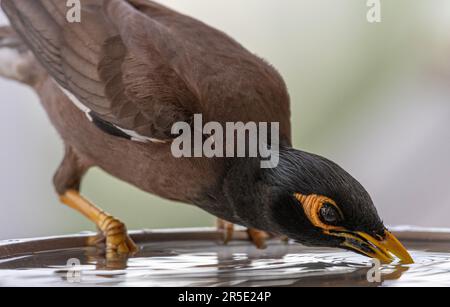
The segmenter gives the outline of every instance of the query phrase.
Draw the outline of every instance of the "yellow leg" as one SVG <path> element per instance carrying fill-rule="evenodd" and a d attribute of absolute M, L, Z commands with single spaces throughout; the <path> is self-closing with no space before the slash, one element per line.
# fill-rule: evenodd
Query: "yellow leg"
<path fill-rule="evenodd" d="M 270 238 L 270 235 L 266 232 L 255 229 L 249 228 L 248 230 L 247 228 L 247 232 L 249 236 L 249 237 L 255 246 L 259 249 L 264 249 L 267 247 L 266 242 L 266 240 Z"/>
<path fill-rule="evenodd" d="M 222 232 L 223 232 L 224 236 L 224 243 L 227 244 L 232 240 L 234 232 L 234 224 L 221 219 L 217 219 L 217 229 Z"/>
<path fill-rule="evenodd" d="M 269 234 L 263 231 L 258 230 L 249 228 L 247 231 L 249 238 L 258 249 L 266 249 L 266 240 L 271 237 Z M 227 244 L 232 240 L 234 232 L 234 224 L 227 221 L 221 219 L 217 219 L 217 229 L 224 233 L 224 243 Z"/>
<path fill-rule="evenodd" d="M 130 254 L 136 253 L 139 249 L 128 235 L 126 227 L 124 223 L 101 210 L 80 195 L 78 191 L 74 190 L 68 190 L 62 195 L 60 197 L 62 203 L 79 212 L 95 224 L 105 236 L 106 242 L 107 253 Z"/>

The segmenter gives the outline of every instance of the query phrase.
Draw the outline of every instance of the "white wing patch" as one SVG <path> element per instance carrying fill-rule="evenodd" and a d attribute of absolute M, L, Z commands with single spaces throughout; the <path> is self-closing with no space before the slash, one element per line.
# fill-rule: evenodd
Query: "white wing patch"
<path fill-rule="evenodd" d="M 143 136 L 136 132 L 132 130 L 128 130 L 120 127 L 116 125 L 114 125 L 115 127 L 131 137 L 131 140 L 139 142 L 148 143 L 146 142 L 159 143 L 166 143 L 166 141 L 164 141 L 157 139 L 147 137 Z"/>
<path fill-rule="evenodd" d="M 134 141 L 142 143 L 146 143 L 150 142 L 155 143 L 166 143 L 168 142 L 162 140 L 151 138 L 144 136 L 141 135 L 135 131 L 122 128 L 116 125 L 111 123 L 114 127 L 121 131 L 129 136 L 132 141 Z M 93 117 L 89 114 L 93 111 L 92 110 L 85 106 L 77 97 L 67 90 L 60 86 L 59 86 L 64 93 L 78 109 L 85 113 L 86 117 L 92 122 L 93 122 Z"/>
<path fill-rule="evenodd" d="M 86 117 L 92 122 L 93 120 L 91 116 L 88 114 L 92 111 L 82 103 L 81 102 L 77 97 L 67 90 L 62 87 L 58 85 L 60 88 L 64 93 L 78 109 L 85 113 Z"/>

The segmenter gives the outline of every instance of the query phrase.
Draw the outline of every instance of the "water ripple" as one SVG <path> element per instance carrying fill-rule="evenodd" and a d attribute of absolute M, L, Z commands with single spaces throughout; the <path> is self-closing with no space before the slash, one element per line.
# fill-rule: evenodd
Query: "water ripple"
<path fill-rule="evenodd" d="M 0 261 L 0 286 L 81 286 L 85 285 L 116 286 L 302 286 L 389 286 L 393 287 L 404 286 L 450 286 L 450 254 L 448 249 L 438 244 L 422 246 L 414 243 L 411 252 L 417 263 L 409 266 L 391 265 L 382 267 L 382 283 L 368 283 L 367 274 L 372 267 L 370 260 L 352 253 L 338 250 L 328 249 L 309 248 L 298 245 L 286 245 L 276 242 L 271 243 L 267 250 L 260 251 L 242 242 L 237 242 L 228 246 L 212 245 L 208 242 L 171 242 L 144 245 L 141 252 L 134 258 L 110 263 L 96 253 L 93 248 L 63 250 L 22 256 L 12 259 L 4 259 Z M 80 277 L 76 283 L 69 282 L 72 271 L 67 266 L 67 261 L 74 258 L 79 259 L 82 266 L 75 268 Z"/>

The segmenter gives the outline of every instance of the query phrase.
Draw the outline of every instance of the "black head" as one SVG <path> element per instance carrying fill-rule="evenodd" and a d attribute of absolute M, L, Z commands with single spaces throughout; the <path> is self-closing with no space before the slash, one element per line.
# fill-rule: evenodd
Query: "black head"
<path fill-rule="evenodd" d="M 368 193 L 360 183 L 335 163 L 319 156 L 296 150 L 284 148 L 280 153 L 280 162 L 277 168 L 265 171 L 264 180 L 271 189 L 271 199 L 268 205 L 268 215 L 274 229 L 278 232 L 305 245 L 335 247 L 346 248 L 364 255 L 379 259 L 384 262 L 393 262 L 392 252 L 405 262 L 412 262 L 411 258 L 405 249 L 395 237 L 388 232 L 379 216 L 371 198 Z"/>

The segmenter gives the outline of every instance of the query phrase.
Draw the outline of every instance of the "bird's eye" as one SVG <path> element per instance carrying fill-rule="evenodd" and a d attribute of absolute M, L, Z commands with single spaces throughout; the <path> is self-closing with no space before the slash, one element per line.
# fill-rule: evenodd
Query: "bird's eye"
<path fill-rule="evenodd" d="M 319 212 L 321 220 L 325 223 L 329 225 L 333 225 L 335 226 L 340 222 L 341 222 L 342 218 L 339 211 L 338 210 L 335 206 L 329 203 L 324 203 L 320 209 L 320 212 Z"/>
<path fill-rule="evenodd" d="M 342 231 L 343 229 L 342 225 L 340 225 L 344 220 L 344 215 L 340 209 L 333 200 L 327 197 L 313 194 L 308 196 L 297 193 L 294 195 L 301 204 L 307 217 L 313 225 L 324 230 L 329 230 Z"/>

